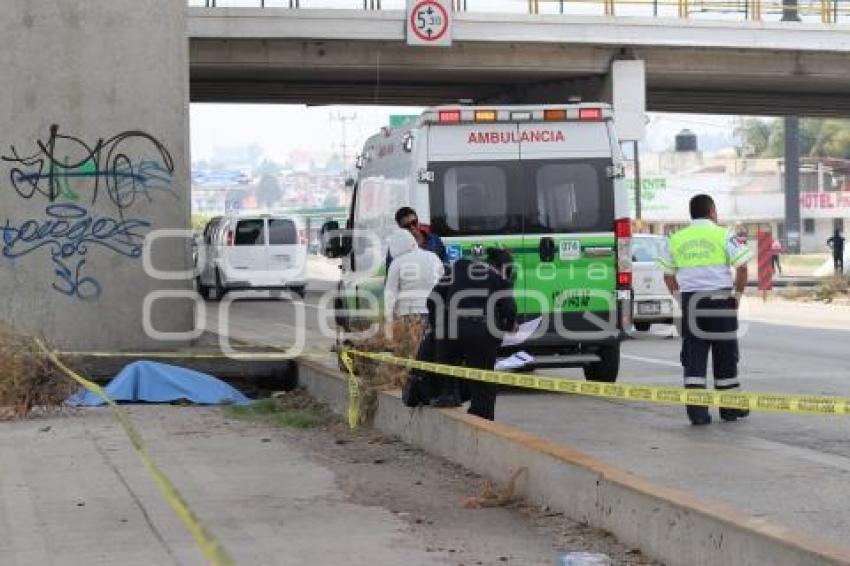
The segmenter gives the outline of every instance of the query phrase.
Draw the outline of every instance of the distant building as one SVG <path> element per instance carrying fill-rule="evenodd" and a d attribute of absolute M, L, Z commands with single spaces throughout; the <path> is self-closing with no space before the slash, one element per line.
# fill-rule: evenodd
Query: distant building
<path fill-rule="evenodd" d="M 725 224 L 754 238 L 758 230 L 769 230 L 783 242 L 786 236 L 784 222 L 785 210 L 783 161 L 775 159 L 742 159 L 731 149 L 708 155 L 697 151 L 673 151 L 641 155 L 641 198 L 642 220 L 637 229 L 655 233 L 669 233 L 689 223 L 688 201 L 698 193 L 710 194 L 716 202 L 721 219 Z M 842 230 L 850 221 L 850 160 L 822 159 L 803 159 L 801 175 L 801 209 L 802 223 L 801 248 L 804 253 L 824 252 L 826 240 L 836 227 Z M 631 179 L 632 215 L 635 211 L 633 169 L 630 163 L 627 167 L 627 179 Z"/>

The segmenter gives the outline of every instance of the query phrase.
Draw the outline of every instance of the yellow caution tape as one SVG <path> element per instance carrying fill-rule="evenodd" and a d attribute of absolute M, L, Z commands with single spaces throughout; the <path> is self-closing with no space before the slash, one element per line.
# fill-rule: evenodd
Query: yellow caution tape
<path fill-rule="evenodd" d="M 102 398 L 111 408 L 161 493 L 190 532 L 212 566 L 228 566 L 236 563 L 217 539 L 208 530 L 191 510 L 177 489 L 152 460 L 146 448 L 142 437 L 126 414 L 106 393 L 100 386 L 86 379 L 69 368 L 61 362 L 54 352 L 50 351 L 40 340 L 36 339 L 36 344 L 53 364 L 83 387 Z"/>
<path fill-rule="evenodd" d="M 350 429 L 358 428 L 360 418 L 359 409 L 360 385 L 355 373 L 352 356 L 352 352 L 346 350 L 340 353 L 340 357 L 349 374 L 348 384 L 349 398 L 348 418 Z"/>
<path fill-rule="evenodd" d="M 649 385 L 590 382 L 581 380 L 573 380 L 527 374 L 492 371 L 413 360 L 386 354 L 348 350 L 343 353 L 348 356 L 356 356 L 428 372 L 490 383 L 558 393 L 567 393 L 605 398 L 673 404 L 746 409 L 757 411 L 828 415 L 850 415 L 850 398 L 830 396 L 819 396 L 776 393 L 725 391 Z M 353 365 L 345 363 L 353 380 Z"/>
<path fill-rule="evenodd" d="M 290 354 L 286 352 L 278 351 L 270 352 L 266 351 L 260 352 L 245 351 L 223 352 L 182 352 L 178 351 L 166 352 L 105 352 L 95 351 L 91 352 L 77 351 L 65 351 L 57 353 L 63 357 L 119 358 L 175 359 L 232 359 L 246 361 L 269 361 L 292 360 L 301 354 Z"/>

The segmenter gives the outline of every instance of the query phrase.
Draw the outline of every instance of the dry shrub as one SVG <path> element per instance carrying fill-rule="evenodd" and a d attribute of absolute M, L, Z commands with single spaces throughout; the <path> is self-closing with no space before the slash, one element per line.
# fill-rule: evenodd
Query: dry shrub
<path fill-rule="evenodd" d="M 823 301 L 830 304 L 836 298 L 844 296 L 846 297 L 850 288 L 848 285 L 848 280 L 842 276 L 836 275 L 826 280 L 817 287 L 814 294 L 816 300 Z"/>
<path fill-rule="evenodd" d="M 357 350 L 380 353 L 390 353 L 396 356 L 407 358 L 416 358 L 422 335 L 426 325 L 419 317 L 400 317 L 389 321 L 381 321 L 375 334 L 369 338 L 353 342 L 352 347 Z M 359 401 L 360 417 L 361 423 L 370 421 L 377 406 L 377 395 L 379 391 L 401 388 L 410 370 L 401 366 L 376 361 L 353 355 L 354 368 L 359 380 L 360 390 Z"/>
<path fill-rule="evenodd" d="M 0 327 L 0 420 L 25 418 L 35 411 L 51 412 L 60 409 L 68 397 L 76 391 L 77 387 L 76 383 L 55 368 L 37 347 L 32 337 L 17 333 L 11 330 Z"/>
<path fill-rule="evenodd" d="M 782 297 L 788 300 L 796 301 L 808 299 L 811 294 L 807 290 L 802 288 L 797 285 L 790 283 L 779 291 Z"/>

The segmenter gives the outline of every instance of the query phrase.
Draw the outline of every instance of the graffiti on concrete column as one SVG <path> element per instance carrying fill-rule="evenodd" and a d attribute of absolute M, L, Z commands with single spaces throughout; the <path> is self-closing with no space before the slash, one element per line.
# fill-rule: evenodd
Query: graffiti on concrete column
<path fill-rule="evenodd" d="M 151 135 L 141 131 L 126 131 L 107 139 L 101 139 L 90 145 L 78 137 L 60 134 L 58 125 L 51 125 L 48 138 L 36 140 L 34 151 L 21 154 L 16 146 L 11 146 L 9 153 L 0 157 L 4 161 L 10 164 L 9 180 L 16 193 L 27 200 L 40 195 L 52 203 L 68 193 L 68 183 L 73 180 L 83 180 L 92 193 L 88 197 L 94 205 L 104 192 L 119 211 L 129 209 L 140 196 L 151 202 L 158 191 L 174 194 L 171 189 L 171 180 L 174 170 L 173 159 L 163 144 Z M 135 159 L 126 149 L 131 146 L 137 151 L 146 145 L 152 158 Z"/>
<path fill-rule="evenodd" d="M 7 178 L 16 197 L 27 200 L 45 200 L 44 214 L 36 218 L 14 218 L 7 214 L 4 221 L 0 216 L 0 254 L 14 265 L 18 261 L 36 261 L 30 258 L 43 257 L 53 277 L 52 289 L 65 296 L 86 300 L 96 299 L 104 289 L 95 274 L 87 273 L 91 251 L 101 249 L 130 261 L 139 261 L 145 236 L 152 225 L 149 219 L 135 215 L 132 208 L 140 202 L 153 203 L 158 196 L 180 199 L 172 187 L 174 162 L 166 147 L 153 136 L 140 130 L 125 131 L 109 138 L 87 143 L 78 137 L 61 133 L 58 125 L 52 125 L 46 139 L 36 139 L 31 150 L 22 151 L 14 144 L 0 159 L 9 169 Z"/>

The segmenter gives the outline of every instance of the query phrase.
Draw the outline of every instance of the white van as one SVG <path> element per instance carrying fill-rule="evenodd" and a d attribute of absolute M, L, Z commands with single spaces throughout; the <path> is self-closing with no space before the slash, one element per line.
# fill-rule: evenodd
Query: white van
<path fill-rule="evenodd" d="M 446 106 L 426 110 L 415 122 L 397 129 L 385 128 L 367 141 L 358 162 L 359 171 L 347 225 L 353 232 L 325 238 L 324 253 L 342 259 L 343 274 L 335 319 L 344 329 L 357 325 L 367 303 L 383 293 L 387 235 L 395 228 L 394 214 L 402 205 L 416 209 L 422 229 L 432 231 L 445 241 L 449 262 L 465 257 L 481 257 L 487 246 L 505 248 L 515 257 L 515 291 L 521 319 L 528 320 L 542 316 L 545 322 L 542 333 L 521 346 L 535 356 L 535 367 L 583 367 L 588 380 L 615 381 L 619 367 L 619 348 L 624 329 L 631 329 L 631 268 L 629 203 L 623 179 L 622 158 L 609 104 L 578 104 L 519 106 Z M 332 235 L 337 223 L 325 224 L 323 233 Z"/>
<path fill-rule="evenodd" d="M 662 268 L 657 262 L 660 255 L 665 252 L 668 244 L 666 237 L 650 234 L 634 234 L 632 240 L 632 259 L 634 298 L 634 313 L 633 317 L 635 329 L 639 331 L 648 331 L 653 323 L 673 324 L 675 319 L 679 317 L 679 310 L 664 281 Z"/>
<path fill-rule="evenodd" d="M 209 221 L 204 230 L 198 253 L 198 260 L 196 285 L 199 293 L 206 299 L 215 291 L 215 299 L 220 300 L 229 290 L 290 290 L 303 295 L 306 286 L 307 236 L 304 224 L 300 217 L 270 214 L 246 214 L 237 216 L 215 217 Z"/>

